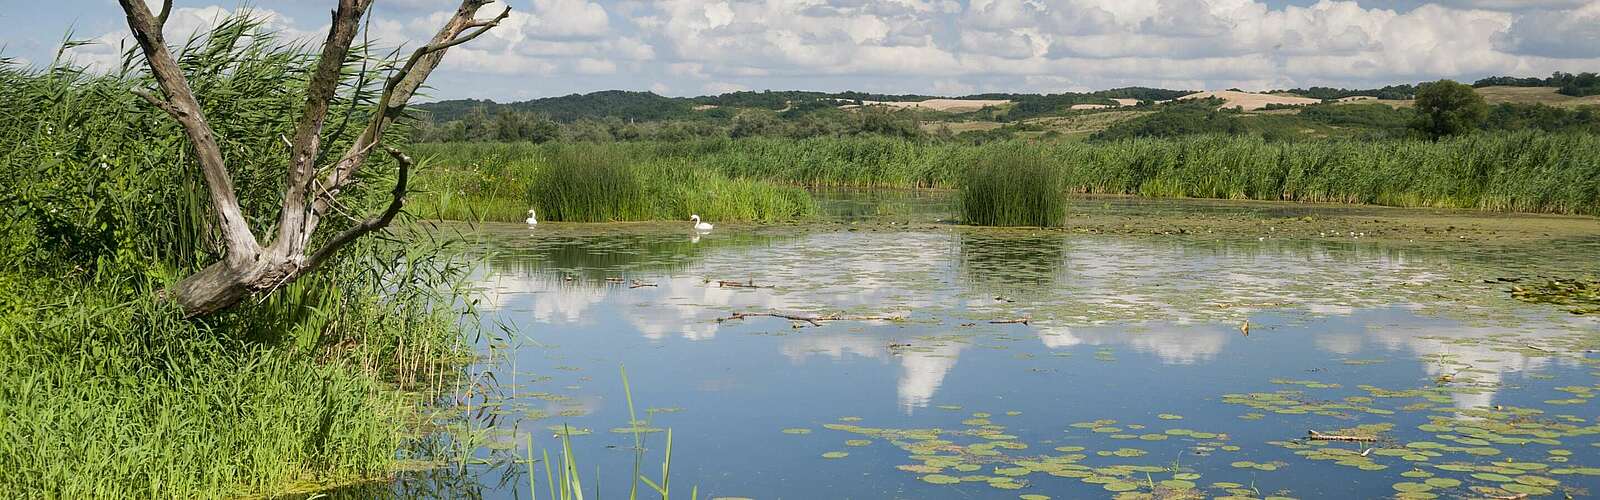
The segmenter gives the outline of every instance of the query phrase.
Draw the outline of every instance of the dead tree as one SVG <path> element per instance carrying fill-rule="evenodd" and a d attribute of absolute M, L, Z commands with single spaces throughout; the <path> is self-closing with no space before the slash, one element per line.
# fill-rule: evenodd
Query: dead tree
<path fill-rule="evenodd" d="M 180 305 L 188 317 L 205 316 L 231 307 L 252 294 L 270 291 L 314 271 L 342 248 L 370 232 L 386 227 L 401 210 L 411 162 L 403 153 L 381 145 L 385 130 L 401 117 L 409 101 L 441 61 L 447 49 L 479 37 L 509 15 L 509 6 L 492 19 L 476 19 L 476 12 L 491 0 L 462 0 L 459 7 L 428 43 L 416 49 L 387 79 L 369 122 L 345 153 L 319 172 L 317 160 L 322 152 L 321 138 L 329 108 L 339 85 L 341 68 L 373 0 L 340 0 L 332 15 L 332 23 L 307 87 L 303 109 L 289 143 L 290 152 L 276 233 L 265 243 L 251 230 L 243 214 L 217 139 L 185 77 L 164 40 L 162 28 L 172 8 L 172 0 L 165 0 L 160 14 L 153 14 L 144 0 L 119 0 L 132 32 L 149 65 L 150 71 L 165 98 L 141 89 L 133 92 L 178 121 L 192 145 L 204 179 L 225 251 L 223 258 L 173 285 L 162 294 Z M 357 223 L 325 241 L 319 248 L 310 248 L 320 222 L 337 204 L 336 197 L 353 182 L 369 155 L 380 148 L 395 158 L 399 169 L 391 203 L 381 214 Z"/>

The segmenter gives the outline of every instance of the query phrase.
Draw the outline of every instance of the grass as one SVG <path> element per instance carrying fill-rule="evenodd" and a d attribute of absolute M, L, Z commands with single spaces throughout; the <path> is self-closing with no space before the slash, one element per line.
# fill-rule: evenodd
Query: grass
<path fill-rule="evenodd" d="M 1021 148 L 1012 148 L 981 159 L 967 171 L 961 183 L 959 202 L 962 220 L 968 224 L 991 226 L 1028 226 L 1051 227 L 1063 225 L 1066 213 L 1063 178 L 1055 167 L 1047 163 L 1038 151 Z"/>
<path fill-rule="evenodd" d="M 1529 132 L 1467 135 L 1434 142 L 1410 139 L 1270 141 L 1253 137 L 1199 136 L 1170 139 L 1130 139 L 1102 142 L 1039 142 L 1013 141 L 972 145 L 869 137 L 791 140 L 757 139 L 592 145 L 640 163 L 674 164 L 677 170 L 699 172 L 729 180 L 767 181 L 803 187 L 959 188 L 970 167 L 994 157 L 1023 151 L 1060 174 L 1065 191 L 1148 196 L 1327 202 L 1548 213 L 1600 215 L 1600 137 L 1585 134 Z M 514 151 L 517 158 L 527 158 L 563 146 L 430 144 L 428 151 L 454 150 L 454 163 L 482 161 L 481 151 Z"/>
<path fill-rule="evenodd" d="M 422 193 L 414 199 L 413 212 L 441 219 L 522 222 L 531 206 L 543 221 L 592 222 L 660 220 L 685 220 L 696 213 L 707 220 L 775 222 L 803 218 L 815 212 L 815 205 L 809 194 L 798 188 L 747 178 L 733 178 L 702 167 L 685 158 L 643 157 L 628 147 L 580 144 L 538 146 L 530 144 L 477 144 L 419 148 L 437 166 L 424 174 Z"/>
<path fill-rule="evenodd" d="M 192 321 L 157 296 L 161 289 L 219 256 L 204 191 L 185 139 L 172 120 L 128 92 L 152 83 L 131 67 L 105 76 L 58 64 L 38 71 L 0 64 L 0 100 L 11 104 L 0 123 L 0 231 L 0 415 L 0 491 L 26 498 L 221 498 L 276 494 L 303 487 L 385 477 L 432 396 L 447 387 L 466 348 L 451 286 L 464 271 L 450 249 L 395 237 L 399 244 L 371 237 L 348 248 L 318 273 L 255 299 L 228 314 Z M 244 210 L 256 228 L 268 228 L 276 217 L 283 169 L 282 135 L 291 133 L 302 102 L 298 94 L 316 54 L 259 34 L 259 21 L 236 17 L 182 46 L 179 57 L 223 145 Z M 378 164 L 356 189 L 341 199 L 352 214 L 376 213 L 391 182 Z M 334 104 L 336 118 L 366 103 L 374 73 L 365 89 L 349 86 Z M 335 119 L 323 144 L 339 151 L 355 133 Z"/>

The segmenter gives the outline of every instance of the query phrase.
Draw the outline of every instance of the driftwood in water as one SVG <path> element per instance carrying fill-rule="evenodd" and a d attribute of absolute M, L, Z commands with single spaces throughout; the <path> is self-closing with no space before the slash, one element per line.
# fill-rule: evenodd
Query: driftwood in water
<path fill-rule="evenodd" d="M 774 288 L 773 286 L 767 285 L 758 285 L 754 283 L 753 279 L 745 282 L 741 282 L 729 280 L 715 280 L 715 282 L 719 287 L 736 288 Z"/>
<path fill-rule="evenodd" d="M 897 321 L 905 318 L 898 316 L 843 316 L 839 315 L 809 316 L 771 312 L 737 312 L 729 316 L 715 319 L 719 323 L 731 320 L 742 320 L 749 317 L 773 317 L 808 323 L 814 326 L 820 326 L 823 321 Z"/>
<path fill-rule="evenodd" d="M 1308 430 L 1308 438 L 1312 440 L 1325 441 L 1339 441 L 1362 442 L 1375 442 L 1379 440 L 1376 436 L 1334 435 L 1336 434 L 1324 434 L 1314 430 Z"/>

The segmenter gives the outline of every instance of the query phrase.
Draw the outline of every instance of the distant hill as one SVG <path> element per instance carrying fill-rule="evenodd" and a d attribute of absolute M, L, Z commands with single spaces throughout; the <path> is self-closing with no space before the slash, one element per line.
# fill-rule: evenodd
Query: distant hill
<path fill-rule="evenodd" d="M 848 91 L 840 92 L 790 91 L 744 91 L 697 97 L 667 97 L 648 92 L 611 90 L 507 103 L 475 99 L 448 100 L 413 106 L 431 114 L 431 122 L 448 122 L 462 119 L 476 108 L 491 116 L 507 111 L 530 112 L 564 124 L 584 119 L 616 118 L 626 121 L 690 120 L 707 117 L 705 111 L 715 108 L 741 108 L 799 112 L 854 104 L 916 102 L 945 98 L 938 96 L 911 94 L 882 94 Z M 1009 118 L 1015 120 L 1058 112 L 1079 104 L 1117 105 L 1114 99 L 1133 99 L 1141 101 L 1162 101 L 1190 94 L 1194 91 L 1128 87 L 1087 93 L 1035 94 L 1011 93 L 987 93 L 956 97 L 961 100 L 1010 102 Z M 711 113 L 710 118 L 728 118 L 725 113 Z"/>
<path fill-rule="evenodd" d="M 614 117 L 626 120 L 650 121 L 688 118 L 693 116 L 695 103 L 689 99 L 666 97 L 647 92 L 611 90 L 582 94 L 578 94 L 502 104 L 489 100 L 450 100 L 418 105 L 414 107 L 431 113 L 433 121 L 444 122 L 461 119 L 474 109 L 481 109 L 490 116 L 505 111 L 523 111 L 542 115 L 559 122 L 569 123 L 584 118 L 598 119 L 608 117 Z"/>

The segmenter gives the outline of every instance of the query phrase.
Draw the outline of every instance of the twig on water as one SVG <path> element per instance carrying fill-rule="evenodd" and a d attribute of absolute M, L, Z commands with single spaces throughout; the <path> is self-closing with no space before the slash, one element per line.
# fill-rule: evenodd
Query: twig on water
<path fill-rule="evenodd" d="M 1308 438 L 1312 440 L 1325 441 L 1339 441 L 1362 442 L 1375 442 L 1379 439 L 1374 436 L 1334 435 L 1336 434 L 1324 434 L 1314 430 L 1308 430 Z"/>
<path fill-rule="evenodd" d="M 756 285 L 752 279 L 745 282 L 741 282 L 729 280 L 715 280 L 715 282 L 719 287 L 736 288 L 775 288 L 774 286 L 768 285 Z"/>
<path fill-rule="evenodd" d="M 1030 318 L 1018 318 L 1016 319 L 1008 319 L 992 320 L 988 322 L 991 324 L 1018 324 L 1029 325 L 1031 320 Z"/>
<path fill-rule="evenodd" d="M 828 321 L 896 321 L 903 320 L 903 316 L 843 316 L 839 315 L 809 316 L 771 312 L 736 312 L 729 316 L 715 319 L 719 323 L 731 320 L 742 320 L 749 317 L 773 317 L 808 323 L 814 326 L 821 326 L 821 322 Z"/>
<path fill-rule="evenodd" d="M 1547 349 L 1543 348 L 1530 344 L 1525 344 L 1525 347 L 1529 349 L 1548 353 L 1554 351 Z"/>

